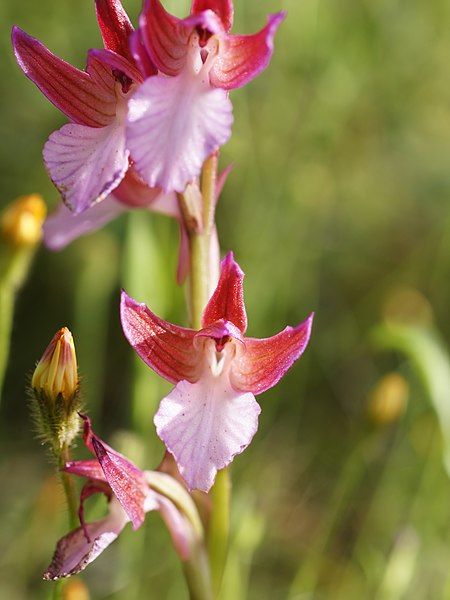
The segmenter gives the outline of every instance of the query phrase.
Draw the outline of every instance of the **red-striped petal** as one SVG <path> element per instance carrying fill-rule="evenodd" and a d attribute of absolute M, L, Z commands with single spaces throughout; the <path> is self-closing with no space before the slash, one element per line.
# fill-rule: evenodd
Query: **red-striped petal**
<path fill-rule="evenodd" d="M 53 54 L 40 42 L 17 27 L 13 27 L 12 38 L 16 58 L 21 68 L 27 77 L 32 80 L 50 101 L 74 122 L 92 127 L 101 127 L 109 124 L 115 118 L 116 108 L 115 79 L 110 69 L 93 56 L 88 62 L 87 72 L 79 70 Z"/>
<path fill-rule="evenodd" d="M 121 0 L 95 0 L 97 18 L 105 48 L 113 51 L 130 60 L 132 60 L 128 42 L 130 36 L 133 31 L 133 27 L 120 1 Z"/>
<path fill-rule="evenodd" d="M 247 319 L 244 300 L 243 289 L 243 284 L 244 274 L 234 259 L 233 253 L 230 251 L 222 262 L 220 278 L 216 288 L 203 313 L 202 322 L 203 327 L 210 325 L 219 320 L 223 319 L 232 323 L 244 333 L 247 327 Z"/>
<path fill-rule="evenodd" d="M 276 384 L 292 365 L 303 353 L 309 341 L 312 325 L 313 315 L 310 315 L 306 320 L 295 328 L 289 327 L 272 337 L 263 339 L 245 338 L 246 351 L 236 356 L 232 363 L 230 380 L 233 386 L 240 391 L 251 392 L 256 395 L 268 390 Z"/>
<path fill-rule="evenodd" d="M 219 47 L 219 54 L 215 61 L 210 73 L 210 80 L 212 85 L 228 90 L 243 86 L 255 77 L 268 66 L 274 49 L 273 39 L 278 27 L 285 17 L 285 13 L 281 12 L 270 16 L 267 25 L 258 33 L 251 35 L 225 35 L 221 37 Z"/>
<path fill-rule="evenodd" d="M 171 382 L 176 383 L 181 380 L 186 380 L 193 382 L 198 378 L 199 370 L 199 357 L 193 343 L 196 331 L 178 326 L 164 321 L 151 312 L 145 304 L 139 304 L 124 292 L 122 292 L 121 307 L 121 320 L 124 333 L 128 341 L 145 363 L 161 376 Z"/>
<path fill-rule="evenodd" d="M 230 31 L 233 23 L 234 9 L 232 0 L 192 0 L 191 14 L 197 14 L 209 9 L 219 16 L 226 32 Z"/>

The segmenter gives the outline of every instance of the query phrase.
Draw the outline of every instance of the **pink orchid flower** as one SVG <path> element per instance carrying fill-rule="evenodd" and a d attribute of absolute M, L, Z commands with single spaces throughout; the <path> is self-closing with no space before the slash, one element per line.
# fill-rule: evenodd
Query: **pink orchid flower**
<path fill-rule="evenodd" d="M 142 73 L 129 48 L 129 40 L 133 32 L 133 28 L 119 0 L 96 0 L 96 11 L 105 49 L 95 49 L 88 52 L 86 71 L 79 70 L 53 54 L 40 42 L 17 27 L 13 28 L 12 39 L 16 58 L 25 75 L 35 83 L 48 99 L 68 117 L 71 122 L 52 134 L 44 146 L 44 162 L 53 182 L 59 190 L 65 202 L 74 213 L 80 213 L 106 198 L 122 181 L 129 167 L 129 151 L 126 145 L 125 130 L 128 100 L 132 92 L 143 80 L 147 73 Z"/>
<path fill-rule="evenodd" d="M 217 471 L 224 468 L 249 445 L 257 429 L 260 407 L 254 397 L 274 386 L 303 352 L 308 344 L 312 323 L 312 315 L 296 327 L 288 327 L 273 337 L 260 339 L 246 337 L 247 320 L 243 296 L 243 273 L 230 252 L 222 262 L 219 282 L 203 314 L 202 329 L 198 331 L 181 327 L 162 320 L 149 310 L 146 305 L 138 303 L 123 292 L 121 306 L 122 326 L 126 337 L 143 361 L 156 372 L 176 386 L 161 402 L 154 420 L 158 434 L 169 452 L 174 456 L 181 474 L 189 488 L 207 491 L 212 487 Z"/>
<path fill-rule="evenodd" d="M 157 75 L 146 79 L 133 95 L 129 103 L 127 131 L 127 143 L 139 174 L 149 185 L 182 192 L 188 183 L 197 176 L 206 157 L 227 142 L 231 134 L 232 108 L 227 91 L 244 85 L 261 72 L 269 63 L 273 50 L 273 39 L 277 28 L 285 16 L 283 12 L 270 16 L 267 26 L 254 35 L 234 35 L 229 33 L 233 22 L 233 0 L 193 0 L 189 17 L 180 20 L 166 12 L 159 0 L 147 0 L 138 23 L 142 44 L 158 71 Z"/>
<path fill-rule="evenodd" d="M 93 433 L 89 418 L 83 415 L 84 425 L 84 440 L 86 445 L 96 458 L 65 463 L 64 471 L 84 477 L 88 479 L 81 491 L 79 513 L 81 526 L 63 537 L 58 543 L 51 563 L 44 575 L 44 579 L 53 580 L 73 575 L 81 571 L 115 540 L 129 521 L 135 530 L 142 525 L 146 513 L 153 510 L 159 511 L 169 530 L 175 548 L 183 561 L 189 558 L 195 533 L 192 524 L 169 497 L 153 490 L 149 482 L 162 481 L 164 487 L 178 495 L 180 503 L 192 508 L 192 501 L 185 490 L 170 476 L 162 473 L 142 472 L 128 459 L 111 448 Z M 106 517 L 91 523 L 86 523 L 84 519 L 84 501 L 94 493 L 103 493 L 108 499 L 109 509 Z"/>

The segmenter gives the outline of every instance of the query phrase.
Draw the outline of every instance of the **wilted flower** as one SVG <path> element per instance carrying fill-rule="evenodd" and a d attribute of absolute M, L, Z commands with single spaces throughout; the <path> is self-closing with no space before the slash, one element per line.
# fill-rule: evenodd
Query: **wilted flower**
<path fill-rule="evenodd" d="M 37 194 L 23 196 L 18 198 L 8 206 L 1 215 L 0 220 L 0 225 L 2 238 L 8 243 L 15 247 L 28 246 L 32 246 L 36 244 L 41 240 L 42 234 L 42 227 L 46 214 L 46 206 L 41 196 Z"/>
<path fill-rule="evenodd" d="M 162 402 L 154 419 L 158 434 L 176 460 L 180 472 L 190 489 L 210 490 L 217 471 L 225 467 L 248 446 L 257 430 L 260 407 L 254 397 L 275 385 L 308 345 L 312 322 L 312 315 L 295 328 L 288 327 L 274 337 L 263 339 L 245 337 L 247 320 L 243 296 L 243 273 L 230 252 L 223 261 L 219 283 L 203 313 L 203 329 L 197 331 L 177 326 L 160 319 L 143 304 L 138 303 L 123 292 L 121 307 L 122 324 L 126 337 L 142 359 L 155 371 L 176 386 Z"/>
<path fill-rule="evenodd" d="M 130 461 L 98 438 L 92 430 L 90 421 L 87 416 L 82 416 L 84 423 L 84 440 L 87 447 L 95 457 L 94 459 L 68 462 L 64 468 L 66 472 L 86 477 L 87 481 L 81 490 L 79 514 L 81 526 L 63 537 L 58 543 L 51 563 L 44 575 L 44 580 L 57 579 L 75 574 L 81 571 L 89 564 L 108 546 L 114 541 L 129 521 L 135 530 L 142 525 L 146 513 L 153 510 L 159 510 L 169 530 L 176 550 L 182 560 L 189 560 L 193 545 L 203 536 L 202 527 L 192 500 L 184 488 L 170 476 L 162 473 L 141 471 Z M 84 503 L 87 498 L 96 493 L 103 493 L 108 499 L 109 509 L 106 518 L 87 524 L 84 519 Z"/>
<path fill-rule="evenodd" d="M 63 326 L 54 336 L 36 367 L 31 382 L 32 391 L 35 402 L 34 411 L 39 431 L 43 438 L 57 449 L 72 442 L 78 431 L 78 424 L 77 411 L 80 406 L 78 390 L 78 376 L 76 354 L 72 334 L 67 328 Z"/>

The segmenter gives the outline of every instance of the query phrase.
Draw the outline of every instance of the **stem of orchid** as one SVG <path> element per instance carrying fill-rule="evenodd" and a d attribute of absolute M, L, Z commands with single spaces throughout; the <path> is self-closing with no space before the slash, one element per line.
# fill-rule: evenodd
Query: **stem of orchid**
<path fill-rule="evenodd" d="M 71 460 L 69 447 L 65 443 L 61 449 L 59 457 L 60 474 L 66 499 L 69 519 L 69 525 L 71 529 L 76 529 L 78 526 L 78 502 L 76 490 L 72 476 L 68 473 L 61 470 L 64 465 Z"/>
<path fill-rule="evenodd" d="M 14 293 L 9 286 L 0 284 L 0 329 L 1 333 L 0 338 L 0 399 L 2 392 L 5 374 L 8 362 L 13 317 L 14 303 Z"/>
<path fill-rule="evenodd" d="M 220 591 L 228 550 L 228 542 L 230 522 L 231 482 L 229 469 L 227 468 L 218 472 L 216 478 L 215 483 L 211 491 L 212 507 L 211 515 L 207 535 L 207 544 L 208 552 L 211 568 L 211 573 L 214 593 L 217 598 Z"/>
<path fill-rule="evenodd" d="M 192 550 L 192 554 L 189 560 L 182 563 L 184 575 L 188 586 L 190 600 L 212 600 L 214 597 L 211 588 L 211 579 L 208 558 L 203 546 L 197 544 L 195 548 Z"/>

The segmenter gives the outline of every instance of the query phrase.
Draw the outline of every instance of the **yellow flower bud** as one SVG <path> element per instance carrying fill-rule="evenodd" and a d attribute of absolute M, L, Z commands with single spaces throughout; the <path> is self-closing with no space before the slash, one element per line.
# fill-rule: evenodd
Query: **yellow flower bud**
<path fill-rule="evenodd" d="M 36 244 L 42 239 L 42 227 L 46 214 L 46 206 L 41 196 L 37 194 L 28 195 L 20 197 L 11 203 L 2 213 L 0 219 L 0 228 L 3 239 L 8 243 L 14 246 L 31 246 Z"/>
<path fill-rule="evenodd" d="M 62 596 L 63 600 L 90 600 L 90 595 L 88 589 L 81 579 L 75 578 L 71 578 L 64 586 Z"/>
<path fill-rule="evenodd" d="M 77 363 L 74 343 L 71 332 L 65 326 L 56 333 L 36 367 L 31 382 L 32 393 L 35 401 L 32 406 L 38 433 L 44 442 L 49 443 L 53 448 L 55 454 L 57 457 L 64 446 L 69 446 L 77 435 L 79 430 L 80 420 L 77 413 L 81 409 L 78 390 L 78 380 Z"/>
<path fill-rule="evenodd" d="M 371 421 L 377 425 L 387 425 L 396 421 L 404 414 L 407 405 L 409 393 L 409 385 L 403 376 L 396 372 L 392 372 L 383 377 L 376 385 L 370 394 L 368 406 L 368 414 Z"/>
<path fill-rule="evenodd" d="M 37 391 L 44 392 L 49 399 L 56 399 L 61 394 L 64 400 L 68 400 L 74 396 L 78 387 L 78 380 L 77 363 L 74 342 L 71 332 L 64 326 L 55 335 L 45 351 L 41 359 L 37 365 L 32 378 L 32 388 Z"/>

